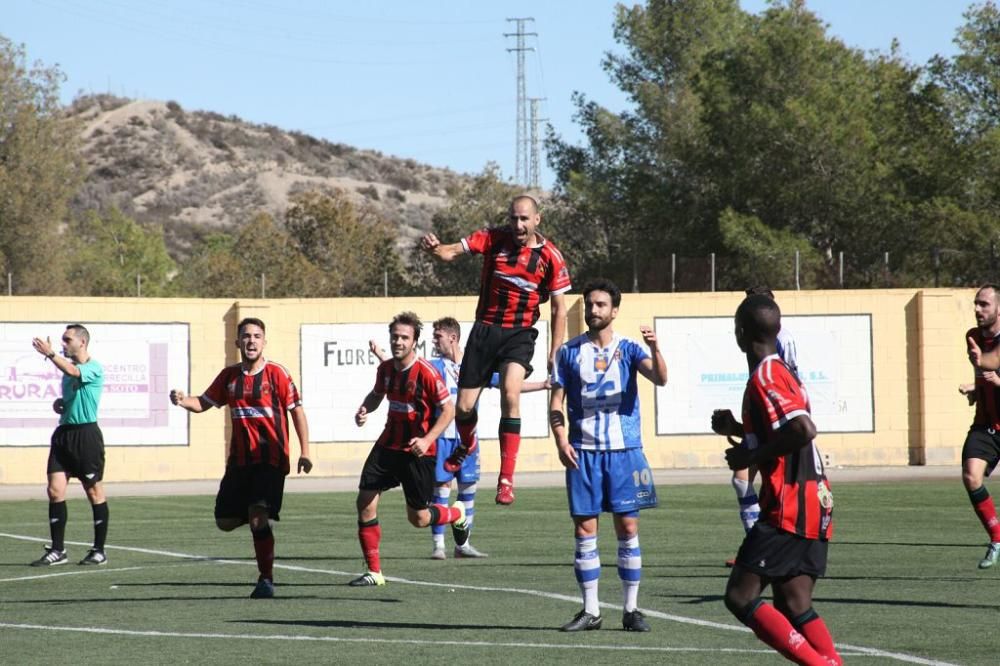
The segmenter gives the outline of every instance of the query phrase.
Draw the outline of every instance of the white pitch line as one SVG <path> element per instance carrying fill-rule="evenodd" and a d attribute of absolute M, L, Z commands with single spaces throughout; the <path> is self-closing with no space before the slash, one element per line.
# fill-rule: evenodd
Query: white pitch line
<path fill-rule="evenodd" d="M 515 593 L 555 600 L 579 603 L 579 597 L 522 588 L 505 588 L 422 581 L 386 576 L 387 581 L 420 586 L 488 592 Z M 838 649 L 925 666 L 960 666 L 953 663 L 873 648 L 837 643 Z M 105 549 L 181 558 L 190 560 L 249 566 L 255 562 L 230 560 L 171 551 L 133 547 L 107 545 Z M 674 622 L 730 631 L 750 632 L 745 626 L 722 623 L 666 613 L 650 609 L 642 608 L 645 615 Z M 356 576 L 356 572 L 348 572 L 284 564 L 274 562 L 274 568 L 292 571 L 333 575 Z M 44 542 L 48 539 L 0 532 L 0 536 L 25 541 Z M 617 605 L 601 601 L 600 607 L 618 609 Z M 72 545 L 89 546 L 89 542 L 67 542 Z M 291 637 L 286 640 L 312 640 L 307 637 Z M 213 635 L 205 637 L 233 637 L 225 634 Z M 96 633 L 118 631 L 92 629 Z M 469 645 L 474 643 L 461 641 L 455 644 Z M 503 646 L 507 644 L 497 643 L 492 645 Z M 544 644 L 529 644 L 544 647 Z M 142 632 L 136 632 L 140 635 L 147 635 Z M 190 637 L 196 634 L 183 634 Z M 148 635 L 156 635 L 155 631 Z M 0 626 L 14 626 L 4 624 Z"/>
<path fill-rule="evenodd" d="M 17 577 L 0 579 L 0 583 L 7 582 L 15 582 L 76 575 L 86 575 L 113 572 L 131 571 L 152 568 L 144 566 L 113 568 L 103 567 L 99 569 L 95 568 L 89 568 L 86 570 L 72 571 Z"/>

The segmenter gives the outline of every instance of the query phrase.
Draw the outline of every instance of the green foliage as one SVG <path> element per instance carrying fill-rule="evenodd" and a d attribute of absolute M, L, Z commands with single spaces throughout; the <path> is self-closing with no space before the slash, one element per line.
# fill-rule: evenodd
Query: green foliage
<path fill-rule="evenodd" d="M 314 295 L 333 296 L 369 296 L 382 295 L 384 283 L 387 277 L 389 284 L 398 285 L 403 282 L 403 266 L 395 247 L 395 229 L 367 206 L 358 207 L 342 192 L 331 195 L 309 192 L 294 196 L 292 204 L 285 215 L 285 226 L 294 245 L 310 263 L 320 271 L 323 277 L 322 285 Z"/>
<path fill-rule="evenodd" d="M 432 217 L 432 232 L 445 244 L 454 243 L 480 228 L 505 225 L 511 199 L 522 190 L 500 179 L 498 165 L 490 164 L 470 181 L 449 190 L 449 205 Z M 413 289 L 416 293 L 452 294 L 475 294 L 479 292 L 482 262 L 478 258 L 462 256 L 451 262 L 439 262 L 420 250 L 417 242 L 410 252 Z M 545 214 L 538 230 L 544 234 L 548 233 Z"/>
<path fill-rule="evenodd" d="M 59 227 L 65 218 L 68 203 L 81 179 L 81 163 L 77 150 L 77 127 L 63 118 L 58 96 L 59 85 L 64 77 L 58 68 L 26 64 L 25 49 L 0 36 L 0 256 L 3 260 L 3 269 L 15 275 L 15 294 L 64 294 L 72 291 L 64 276 L 65 256 Z"/>
<path fill-rule="evenodd" d="M 91 210 L 68 228 L 66 241 L 70 249 L 68 278 L 80 290 L 90 295 L 107 296 L 137 296 L 137 276 L 141 276 L 141 295 L 146 296 L 162 296 L 171 294 L 170 282 L 175 266 L 166 249 L 162 228 L 145 229 L 114 207 L 103 216 Z"/>
<path fill-rule="evenodd" d="M 774 287 L 790 287 L 795 248 L 805 263 L 804 287 L 828 286 L 842 251 L 850 287 L 885 284 L 884 253 L 890 253 L 895 284 L 969 284 L 991 277 L 985 260 L 944 260 L 974 247 L 983 259 L 1000 231 L 1000 165 L 997 160 L 1000 65 L 1000 15 L 993 1 L 971 8 L 957 42 L 963 51 L 949 63 L 938 58 L 925 68 L 912 65 L 893 53 L 868 55 L 827 36 L 824 24 L 799 0 L 775 1 L 760 15 L 745 14 L 734 1 L 652 0 L 644 6 L 618 7 L 615 33 L 625 53 L 608 57 L 604 66 L 635 106 L 617 115 L 578 95 L 578 119 L 587 137 L 586 146 L 572 146 L 551 134 L 547 142 L 564 208 L 582 227 L 598 231 L 612 275 L 631 275 L 642 290 L 665 290 L 668 277 L 662 258 L 669 255 L 730 255 L 739 263 L 773 257 L 765 270 L 776 275 Z M 762 268 L 727 264 L 720 278 L 739 282 Z"/>

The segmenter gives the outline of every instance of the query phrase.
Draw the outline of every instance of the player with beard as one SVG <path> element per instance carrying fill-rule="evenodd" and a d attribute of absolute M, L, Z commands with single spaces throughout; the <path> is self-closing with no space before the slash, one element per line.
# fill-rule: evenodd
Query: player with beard
<path fill-rule="evenodd" d="M 284 479 L 290 470 L 288 421 L 290 417 L 299 441 L 301 454 L 297 466 L 298 473 L 310 473 L 308 424 L 300 395 L 286 368 L 263 357 L 266 339 L 264 322 L 256 318 L 245 318 L 238 323 L 236 346 L 240 349 L 241 362 L 223 369 L 202 396 L 186 396 L 183 390 L 170 391 L 170 401 L 192 413 L 201 413 L 212 407 L 229 406 L 232 423 L 232 435 L 225 473 L 221 481 L 215 504 L 216 527 L 227 532 L 249 522 L 259 573 L 258 581 L 250 597 L 257 599 L 272 598 L 274 594 L 273 573 L 274 551 L 273 521 L 278 521 L 283 498 Z"/>
<path fill-rule="evenodd" d="M 658 386 L 666 385 L 667 368 L 652 327 L 640 326 L 640 332 L 649 352 L 639 343 L 615 334 L 612 325 L 619 312 L 621 291 L 608 279 L 595 279 L 584 287 L 585 318 L 589 330 L 560 347 L 553 373 L 550 418 L 560 460 L 566 470 L 567 489 L 576 542 L 574 570 L 583 598 L 584 607 L 571 621 L 561 627 L 561 631 L 572 632 L 600 629 L 602 622 L 598 597 L 600 562 L 597 544 L 599 514 L 611 512 L 619 545 L 617 567 L 623 590 L 623 628 L 627 631 L 649 632 L 650 628 L 636 605 L 642 564 L 638 533 L 639 510 L 658 505 L 651 471 L 642 449 L 637 378 L 640 374 Z M 562 413 L 564 398 L 568 408 L 568 418 Z"/>
<path fill-rule="evenodd" d="M 980 569 L 992 568 L 1000 558 L 1000 526 L 994 501 L 984 483 L 984 477 L 989 476 L 1000 458 L 1000 377 L 996 371 L 976 368 L 973 383 L 960 385 L 959 390 L 976 408 L 974 419 L 964 443 L 962 453 L 962 480 L 974 510 L 990 538 L 990 542 L 986 554 L 978 565 Z M 1000 343 L 1000 287 L 989 284 L 981 287 L 976 293 L 974 300 L 976 327 L 966 332 L 966 339 L 971 338 L 984 352 L 992 352 Z"/>
<path fill-rule="evenodd" d="M 415 527 L 424 528 L 433 525 L 453 525 L 457 546 L 463 546 L 469 537 L 464 504 L 460 501 L 451 507 L 434 503 L 436 441 L 454 417 L 455 408 L 442 378 L 429 362 L 416 354 L 415 349 L 422 327 L 420 319 L 412 311 L 397 314 L 389 325 L 391 358 L 378 366 L 375 384 L 356 413 L 355 422 L 360 428 L 386 397 L 390 402 L 385 428 L 366 459 L 361 475 L 356 503 L 358 515 L 358 535 L 366 567 L 364 574 L 349 582 L 351 586 L 385 586 L 380 560 L 381 529 L 377 511 L 382 492 L 401 485 L 404 491 L 408 521 Z"/>
<path fill-rule="evenodd" d="M 531 364 L 537 332 L 533 327 L 539 318 L 540 304 L 551 299 L 551 338 L 548 362 L 550 369 L 564 337 L 567 313 L 564 295 L 571 287 L 569 272 L 560 251 L 536 230 L 541 220 L 536 199 L 527 195 L 518 195 L 510 203 L 507 227 L 481 229 L 456 243 L 444 244 L 432 233 L 421 239 L 421 248 L 447 263 L 465 253 L 484 254 L 476 322 L 469 336 L 459 378 L 455 420 L 461 443 L 444 465 L 447 470 L 456 471 L 476 445 L 477 403 L 482 389 L 488 385 L 494 372 L 499 372 L 501 380 L 501 417 L 499 435 L 501 460 L 495 502 L 503 506 L 514 503 L 514 474 L 520 442 L 520 395 L 525 378 L 533 372 Z"/>

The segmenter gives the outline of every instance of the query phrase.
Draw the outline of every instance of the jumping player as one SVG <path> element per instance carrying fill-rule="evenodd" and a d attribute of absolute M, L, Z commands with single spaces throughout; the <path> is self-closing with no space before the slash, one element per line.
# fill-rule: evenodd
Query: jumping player
<path fill-rule="evenodd" d="M 518 195 L 510 203 L 507 227 L 480 230 L 455 243 L 443 245 L 433 233 L 423 236 L 420 247 L 443 261 L 451 261 L 463 253 L 484 254 L 476 321 L 465 348 L 465 357 L 459 377 L 455 420 L 461 443 L 446 463 L 446 470 L 457 470 L 476 444 L 477 400 L 494 372 L 499 370 L 501 381 L 501 419 L 499 427 L 501 462 L 495 502 L 507 506 L 514 502 L 514 474 L 520 442 L 520 395 L 523 381 L 532 371 L 531 360 L 537 333 L 533 326 L 538 319 L 540 304 L 551 298 L 551 338 L 548 362 L 550 370 L 565 334 L 566 310 L 564 295 L 571 287 L 569 272 L 560 251 L 537 231 L 541 218 L 536 200 L 528 195 Z"/>
<path fill-rule="evenodd" d="M 741 425 L 728 410 L 715 412 L 712 417 L 713 430 L 730 438 L 742 437 L 743 442 L 726 450 L 727 463 L 732 470 L 755 466 L 761 471 L 761 518 L 752 528 L 740 548 L 725 593 L 726 607 L 764 642 L 790 660 L 800 664 L 825 665 L 842 663 L 826 625 L 812 607 L 812 594 L 817 578 L 825 573 L 829 538 L 832 533 L 833 498 L 814 439 L 816 434 L 805 389 L 777 353 L 777 338 L 781 325 L 778 305 L 765 295 L 754 295 L 746 297 L 735 314 L 736 342 L 747 358 L 750 375 L 744 394 Z M 768 584 L 773 587 L 774 605 L 767 604 L 759 597 Z"/>

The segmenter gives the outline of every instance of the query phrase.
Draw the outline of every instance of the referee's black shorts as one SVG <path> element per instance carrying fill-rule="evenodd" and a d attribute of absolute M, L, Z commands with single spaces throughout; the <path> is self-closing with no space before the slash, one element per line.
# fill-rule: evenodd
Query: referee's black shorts
<path fill-rule="evenodd" d="M 68 477 L 78 478 L 86 488 L 103 480 L 105 465 L 105 450 L 102 432 L 96 422 L 84 424 L 63 424 L 58 426 L 52 434 L 46 474 L 63 473 Z"/>
<path fill-rule="evenodd" d="M 531 364 L 538 332 L 534 327 L 505 328 L 476 322 L 469 335 L 464 351 L 458 383 L 459 388 L 479 388 L 489 385 L 493 373 L 498 371 L 505 363 L 512 362 L 522 365 L 526 371 L 526 376 L 530 375 L 533 369 Z"/>

